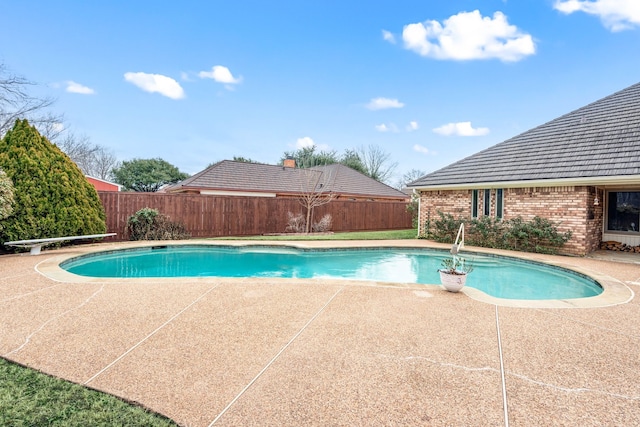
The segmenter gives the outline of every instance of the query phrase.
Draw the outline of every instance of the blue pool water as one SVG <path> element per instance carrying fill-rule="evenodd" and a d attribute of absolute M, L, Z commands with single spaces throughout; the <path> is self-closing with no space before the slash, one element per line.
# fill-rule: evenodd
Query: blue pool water
<path fill-rule="evenodd" d="M 93 277 L 130 278 L 174 277 L 255 277 L 288 278 L 338 278 L 403 283 L 440 284 L 438 269 L 443 258 L 451 256 L 445 251 L 421 249 L 379 249 L 303 250 L 291 248 L 260 246 L 239 247 L 193 246 L 162 246 L 105 252 L 74 258 L 61 264 L 62 268 L 74 274 Z M 556 267 L 504 257 L 465 254 L 465 258 L 473 263 L 474 269 L 467 279 L 466 285 L 498 298 L 535 300 L 583 298 L 601 294 L 602 288 L 593 280 L 580 274 Z"/>

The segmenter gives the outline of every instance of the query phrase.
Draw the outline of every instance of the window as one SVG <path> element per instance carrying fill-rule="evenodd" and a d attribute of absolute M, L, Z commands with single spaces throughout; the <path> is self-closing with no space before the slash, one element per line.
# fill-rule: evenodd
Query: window
<path fill-rule="evenodd" d="M 491 190 L 489 189 L 485 189 L 484 192 L 483 203 L 484 207 L 484 211 L 483 215 L 488 216 L 490 215 Z"/>
<path fill-rule="evenodd" d="M 498 219 L 502 219 L 503 215 L 503 189 L 497 189 L 496 192 L 496 218 Z"/>
<path fill-rule="evenodd" d="M 477 218 L 478 216 L 478 190 L 472 190 L 472 198 L 471 217 L 473 218 Z"/>
<path fill-rule="evenodd" d="M 640 192 L 622 192 L 610 191 L 608 193 L 607 216 L 607 227 L 608 231 L 639 232 L 640 216 Z"/>

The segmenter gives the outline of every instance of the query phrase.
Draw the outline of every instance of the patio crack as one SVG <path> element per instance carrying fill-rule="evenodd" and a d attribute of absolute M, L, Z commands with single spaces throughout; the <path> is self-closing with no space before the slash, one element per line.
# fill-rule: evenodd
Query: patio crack
<path fill-rule="evenodd" d="M 640 400 L 640 395 L 629 395 L 585 387 L 567 387 L 546 382 L 539 380 L 511 371 L 505 370 L 505 377 L 511 377 L 539 386 L 566 393 L 591 393 L 631 401 Z M 426 357 L 420 356 L 413 356 L 399 357 L 382 354 L 378 354 L 378 356 L 402 361 L 411 361 L 413 360 L 424 361 L 434 365 L 470 372 L 490 372 L 499 374 L 501 369 L 486 366 L 480 367 L 473 367 L 440 361 Z"/>
<path fill-rule="evenodd" d="M 18 299 L 19 299 L 47 290 L 63 285 L 62 283 L 58 283 L 58 284 L 53 285 L 38 289 L 27 293 L 16 295 L 12 297 L 1 300 L 0 303 L 4 303 Z"/>
<path fill-rule="evenodd" d="M 23 344 L 13 350 L 9 352 L 4 354 L 4 357 L 7 357 L 20 351 L 29 343 L 32 337 L 42 330 L 49 324 L 54 321 L 66 315 L 71 312 L 79 309 L 90 302 L 94 298 L 103 290 L 105 285 L 103 284 L 100 288 L 79 305 L 75 307 L 69 309 L 59 314 L 52 317 L 45 322 L 39 327 L 27 336 Z"/>

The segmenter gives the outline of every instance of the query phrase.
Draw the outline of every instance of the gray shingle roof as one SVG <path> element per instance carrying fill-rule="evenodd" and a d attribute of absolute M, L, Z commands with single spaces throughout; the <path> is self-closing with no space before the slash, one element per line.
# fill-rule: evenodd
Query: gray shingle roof
<path fill-rule="evenodd" d="M 259 192 L 283 194 L 296 194 L 306 190 L 307 182 L 321 183 L 336 193 L 347 196 L 349 195 L 361 197 L 405 199 L 405 194 L 387 185 L 374 180 L 346 166 L 339 164 L 303 169 L 263 164 L 239 162 L 225 160 L 211 166 L 187 179 L 172 186 L 165 191 L 171 192 L 182 191 L 189 189 L 248 192 Z M 329 178 L 332 182 L 325 182 Z"/>
<path fill-rule="evenodd" d="M 640 82 L 604 98 L 468 157 L 414 181 L 410 186 L 415 187 L 513 181 L 552 180 L 640 175 Z"/>

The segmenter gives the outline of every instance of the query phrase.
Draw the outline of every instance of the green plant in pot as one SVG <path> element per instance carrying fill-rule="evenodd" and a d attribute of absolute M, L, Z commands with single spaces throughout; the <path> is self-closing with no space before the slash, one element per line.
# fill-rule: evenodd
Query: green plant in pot
<path fill-rule="evenodd" d="M 457 256 L 443 259 L 441 263 L 441 268 L 438 270 L 440 275 L 442 285 L 450 292 L 458 292 L 465 285 L 467 276 L 474 268 L 472 262 L 467 262 L 464 258 Z"/>

